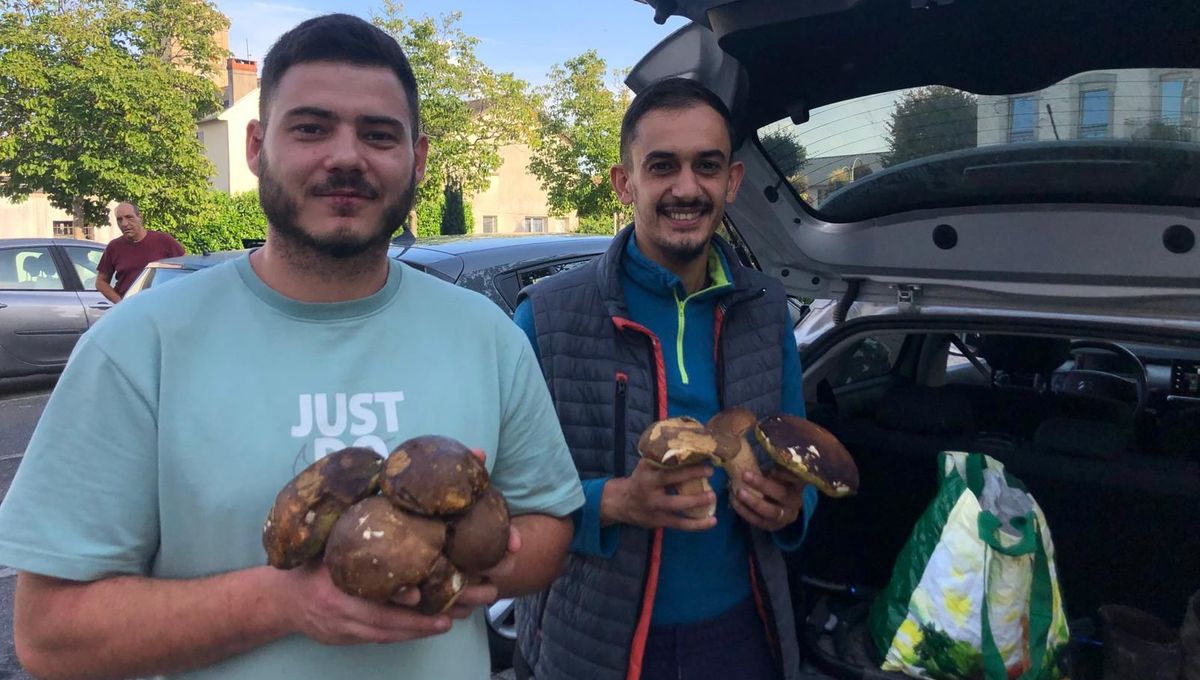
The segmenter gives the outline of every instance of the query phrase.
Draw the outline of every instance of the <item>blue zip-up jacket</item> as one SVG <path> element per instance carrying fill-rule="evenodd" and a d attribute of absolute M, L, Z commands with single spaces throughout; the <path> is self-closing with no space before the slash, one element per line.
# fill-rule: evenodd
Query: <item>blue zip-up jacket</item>
<path fill-rule="evenodd" d="M 718 248 L 709 249 L 708 286 L 689 296 L 678 277 L 642 254 L 631 237 L 622 258 L 621 283 L 631 319 L 653 332 L 662 343 L 667 372 L 668 415 L 688 415 L 704 423 L 719 410 L 713 330 L 718 297 L 730 288 L 728 266 Z M 654 625 L 693 622 L 713 618 L 751 595 L 749 567 L 745 557 L 749 550 L 748 538 L 729 503 L 727 474 L 718 467 L 709 481 L 717 495 L 717 526 L 705 532 L 664 531 L 660 577 L 651 620 Z M 574 514 L 575 528 L 572 551 L 611 558 L 618 543 L 619 524 L 600 528 L 600 500 L 607 477 L 584 479 L 585 506 Z M 783 354 L 782 411 L 800 416 L 805 416 L 799 359 L 793 336 L 786 329 L 780 343 Z M 785 551 L 799 548 L 817 500 L 816 490 L 806 489 L 803 521 L 773 535 L 776 543 Z M 530 303 L 522 302 L 513 319 L 526 333 L 537 352 L 536 331 Z"/>

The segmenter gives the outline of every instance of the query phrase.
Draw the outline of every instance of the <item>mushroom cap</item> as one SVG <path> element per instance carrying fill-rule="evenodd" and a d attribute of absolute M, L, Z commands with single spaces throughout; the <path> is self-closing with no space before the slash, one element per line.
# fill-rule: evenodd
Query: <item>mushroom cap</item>
<path fill-rule="evenodd" d="M 427 615 L 441 614 L 451 607 L 461 594 L 467 585 L 467 577 L 449 560 L 443 555 L 436 560 L 430 573 L 421 585 L 420 589 L 421 597 L 417 607 L 419 611 Z"/>
<path fill-rule="evenodd" d="M 490 484 L 485 465 L 465 445 L 447 436 L 426 435 L 407 440 L 394 449 L 384 464 L 381 479 L 382 493 L 395 505 L 415 513 L 437 516 L 458 513 L 469 507 Z"/>
<path fill-rule="evenodd" d="M 406 513 L 381 496 L 373 496 L 353 505 L 338 519 L 329 538 L 324 560 L 332 580 L 337 587 L 348 594 L 380 602 L 387 601 L 403 588 L 419 585 L 431 572 L 444 544 L 446 528 L 442 521 Z"/>
<path fill-rule="evenodd" d="M 811 483 L 828 496 L 837 497 L 856 494 L 859 484 L 859 477 L 856 464 L 841 442 L 828 430 L 806 419 L 786 414 L 768 416 L 759 421 L 755 428 L 756 437 L 773 461 L 807 482 Z"/>
<path fill-rule="evenodd" d="M 291 569 L 308 562 L 320 554 L 337 519 L 348 507 L 378 491 L 383 458 L 371 448 L 351 447 L 333 453 L 314 462 L 293 478 L 279 493 L 267 516 L 263 529 L 262 542 L 270 565 L 282 569 Z"/>
<path fill-rule="evenodd" d="M 710 461 L 720 461 L 736 455 L 739 446 L 732 438 L 715 436 L 702 424 L 687 415 L 653 422 L 643 433 L 638 442 L 638 450 L 643 458 L 662 467 L 676 467 Z"/>
<path fill-rule="evenodd" d="M 707 423 L 707 429 L 716 432 L 722 432 L 741 437 L 756 425 L 758 419 L 751 410 L 739 406 L 725 409 L 714 415 Z"/>
<path fill-rule="evenodd" d="M 493 487 L 489 487 L 467 511 L 450 522 L 445 551 L 446 555 L 455 566 L 468 573 L 478 573 L 493 567 L 503 559 L 507 551 L 510 519 L 508 508 L 502 494 Z"/>

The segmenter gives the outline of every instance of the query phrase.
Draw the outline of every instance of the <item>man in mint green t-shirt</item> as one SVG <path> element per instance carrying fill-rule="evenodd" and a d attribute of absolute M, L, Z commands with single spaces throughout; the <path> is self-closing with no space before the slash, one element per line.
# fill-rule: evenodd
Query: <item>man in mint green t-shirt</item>
<path fill-rule="evenodd" d="M 20 661 L 38 677 L 173 677 L 251 680 L 481 678 L 488 673 L 487 635 L 481 607 L 500 598 L 538 591 L 559 571 L 573 534 L 569 517 L 584 497 L 527 338 L 490 301 L 389 260 L 388 241 L 410 209 L 415 185 L 422 177 L 429 142 L 418 131 L 418 103 L 413 73 L 395 40 L 358 18 L 333 14 L 307 21 L 281 37 L 264 60 L 259 120 L 248 125 L 247 155 L 269 223 L 266 245 L 245 256 L 134 298 L 115 309 L 81 340 L 44 413 L 0 513 L 0 563 L 18 569 L 14 635 Z M 484 452 L 493 484 L 505 495 L 514 518 L 508 556 L 445 615 L 420 615 L 415 591 L 381 605 L 337 591 L 320 564 L 288 571 L 266 567 L 261 525 L 279 489 L 307 464 L 343 446 L 368 446 L 385 454 L 402 441 L 421 434 L 448 435 Z"/>

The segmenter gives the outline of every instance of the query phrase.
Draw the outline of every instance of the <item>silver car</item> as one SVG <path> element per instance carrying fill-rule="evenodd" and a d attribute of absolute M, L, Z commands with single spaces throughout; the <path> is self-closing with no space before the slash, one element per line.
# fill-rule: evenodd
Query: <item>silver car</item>
<path fill-rule="evenodd" d="M 62 369 L 80 336 L 113 305 L 95 289 L 97 267 L 105 247 L 94 242 L 82 240 L 25 238 L 21 239 L 0 239 L 0 378 L 58 372 Z"/>

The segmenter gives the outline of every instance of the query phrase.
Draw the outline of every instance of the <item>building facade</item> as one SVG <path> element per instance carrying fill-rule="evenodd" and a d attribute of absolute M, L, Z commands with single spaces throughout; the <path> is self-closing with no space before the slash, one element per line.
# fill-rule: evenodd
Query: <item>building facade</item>
<path fill-rule="evenodd" d="M 1036 92 L 1006 96 L 979 96 L 978 101 L 978 146 L 1037 141 L 1117 138 L 1130 139 L 1157 139 L 1167 141 L 1199 141 L 1198 132 L 1197 86 L 1200 81 L 1200 70 L 1130 69 L 1111 72 L 1098 71 L 1081 74 Z"/>

